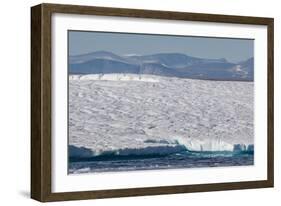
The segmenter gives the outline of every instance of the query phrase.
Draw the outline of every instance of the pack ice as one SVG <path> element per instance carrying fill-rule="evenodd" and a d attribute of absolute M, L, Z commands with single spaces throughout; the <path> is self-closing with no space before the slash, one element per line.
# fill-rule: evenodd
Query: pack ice
<path fill-rule="evenodd" d="M 87 157 L 110 154 L 123 155 L 169 154 L 184 151 L 253 151 L 254 147 L 253 108 L 254 101 L 253 92 L 254 86 L 253 82 L 197 80 L 172 77 L 163 77 L 151 75 L 123 74 L 94 74 L 90 75 L 69 75 L 69 157 Z"/>

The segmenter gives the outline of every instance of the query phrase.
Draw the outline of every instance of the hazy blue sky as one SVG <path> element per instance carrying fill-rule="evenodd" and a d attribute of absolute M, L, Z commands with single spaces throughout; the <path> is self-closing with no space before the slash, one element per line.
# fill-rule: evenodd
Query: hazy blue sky
<path fill-rule="evenodd" d="M 239 62 L 254 56 L 254 40 L 244 39 L 211 38 L 180 36 L 157 35 L 117 33 L 99 32 L 92 32 L 69 31 L 69 55 L 76 55 L 96 51 L 103 50 L 112 52 L 118 55 L 135 54 L 141 55 L 146 54 L 175 52 L 182 53 L 192 56 L 204 58 L 225 58 L 231 62 Z"/>

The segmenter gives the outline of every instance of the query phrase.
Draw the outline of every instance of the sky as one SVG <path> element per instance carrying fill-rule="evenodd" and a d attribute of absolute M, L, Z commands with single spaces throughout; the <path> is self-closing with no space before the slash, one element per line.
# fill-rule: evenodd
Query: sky
<path fill-rule="evenodd" d="M 254 40 L 246 39 L 215 38 L 205 37 L 183 36 L 164 35 L 146 34 L 115 33 L 111 32 L 77 31 L 69 31 L 68 39 L 69 45 L 69 55 L 77 55 L 97 51 L 107 51 L 112 52 L 118 55 L 127 55 L 131 54 L 144 55 L 159 53 L 182 53 L 190 56 L 204 58 L 208 58 L 212 59 L 217 58 L 224 58 L 231 62 L 236 63 L 247 59 L 254 56 Z"/>

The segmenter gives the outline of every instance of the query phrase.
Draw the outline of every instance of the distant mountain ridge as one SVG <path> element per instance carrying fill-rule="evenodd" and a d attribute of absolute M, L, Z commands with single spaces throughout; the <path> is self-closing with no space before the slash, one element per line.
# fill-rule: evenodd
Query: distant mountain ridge
<path fill-rule="evenodd" d="M 143 74 L 148 74 L 172 77 L 186 78 L 199 79 L 220 80 L 245 81 L 254 81 L 254 59 L 252 58 L 246 60 L 238 63 L 229 63 L 225 58 L 217 59 L 208 59 L 189 56 L 181 53 L 160 53 L 149 55 L 140 55 L 120 56 L 107 51 L 98 51 L 85 54 L 73 56 L 69 56 L 69 74 L 97 74 L 120 73 Z"/>

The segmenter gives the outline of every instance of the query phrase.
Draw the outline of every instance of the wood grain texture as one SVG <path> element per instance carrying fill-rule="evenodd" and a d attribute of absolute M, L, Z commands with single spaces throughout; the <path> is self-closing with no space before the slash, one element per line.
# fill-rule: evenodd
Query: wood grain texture
<path fill-rule="evenodd" d="M 271 19 L 271 18 L 258 17 L 244 16 L 222 15 L 197 13 L 181 12 L 163 11 L 155 10 L 147 10 L 133 9 L 119 8 L 101 7 L 85 6 L 73 5 L 51 4 L 43 4 L 44 7 L 56 13 L 63 13 L 85 15 L 92 15 L 113 16 L 128 17 L 145 18 L 164 19 L 173 20 L 196 21 L 214 22 L 229 23 L 249 24 L 260 25 L 267 25 Z"/>
<path fill-rule="evenodd" d="M 273 137 L 274 127 L 274 119 L 273 114 L 274 110 L 273 75 L 273 40 L 274 36 L 273 19 L 269 18 L 205 14 L 177 12 L 113 8 L 67 5 L 48 4 L 43 4 L 32 7 L 31 12 L 31 197 L 42 202 L 53 201 L 74 200 L 100 198 L 167 194 L 178 193 L 197 192 L 242 189 L 273 187 L 274 181 L 274 163 L 273 159 L 274 149 Z M 51 168 L 52 164 L 51 151 L 51 117 L 51 86 L 51 17 L 53 13 L 63 13 L 85 15 L 95 15 L 146 18 L 193 21 L 232 23 L 262 25 L 266 25 L 268 29 L 268 123 L 268 164 L 267 166 L 268 176 L 267 180 L 261 181 L 240 182 L 207 184 L 157 187 L 107 190 L 57 193 L 52 193 L 52 172 Z"/>
<path fill-rule="evenodd" d="M 42 195 L 41 193 L 43 184 L 42 183 L 42 175 L 41 160 L 42 156 L 41 145 L 42 138 L 41 137 L 41 101 L 42 103 L 41 94 L 41 87 L 42 83 L 41 78 L 41 63 L 42 59 L 41 44 L 41 34 L 42 36 L 41 25 L 42 20 L 41 17 L 41 6 L 36 6 L 31 9 L 31 197 L 37 200 L 42 200 Z"/>
<path fill-rule="evenodd" d="M 267 67 L 267 96 L 268 94 L 267 101 L 268 106 L 267 110 L 268 114 L 267 121 L 268 126 L 267 137 L 268 146 L 267 151 L 267 161 L 268 165 L 267 170 L 268 177 L 267 178 L 271 185 L 274 186 L 274 20 L 272 19 L 269 23 L 267 27 L 268 27 L 267 33 L 268 53 L 267 51 L 268 56 Z"/>
<path fill-rule="evenodd" d="M 31 197 L 40 201 L 44 201 L 48 197 L 51 192 L 51 10 L 45 9 L 43 5 L 39 5 L 31 8 Z"/>

